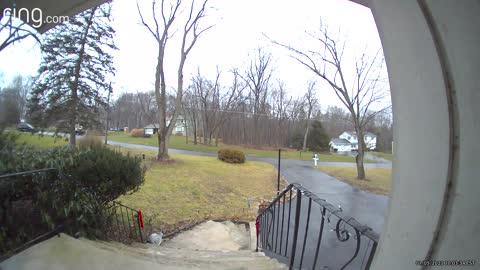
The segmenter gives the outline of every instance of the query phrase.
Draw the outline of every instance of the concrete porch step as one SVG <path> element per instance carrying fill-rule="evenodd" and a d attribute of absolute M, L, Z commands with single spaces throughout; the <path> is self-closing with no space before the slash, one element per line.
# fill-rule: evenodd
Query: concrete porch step
<path fill-rule="evenodd" d="M 274 269 L 287 269 L 286 265 L 282 264 L 259 253 L 250 250 L 228 251 L 189 250 L 142 244 L 138 244 L 134 246 L 129 246 L 114 242 L 93 241 L 86 239 L 76 239 L 62 233 L 59 237 L 55 237 L 34 246 L 0 263 L 1 270 L 20 269 L 69 269 L 73 270 L 94 269 L 116 270 L 125 269 L 174 269 L 178 270 L 187 269 L 255 269 L 267 270 Z"/>

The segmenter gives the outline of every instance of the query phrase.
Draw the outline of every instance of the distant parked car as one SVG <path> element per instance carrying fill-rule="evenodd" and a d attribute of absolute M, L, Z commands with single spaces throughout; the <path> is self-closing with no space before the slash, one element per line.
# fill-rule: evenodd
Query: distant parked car
<path fill-rule="evenodd" d="M 84 135 L 85 133 L 84 129 L 83 131 L 83 126 L 77 124 L 76 126 L 75 124 L 75 134 L 78 135 Z"/>
<path fill-rule="evenodd" d="M 24 123 L 19 123 L 17 126 L 17 130 L 21 132 L 30 132 L 34 133 L 37 132 L 37 129 L 36 129 L 31 125 L 27 123 L 23 122 Z"/>

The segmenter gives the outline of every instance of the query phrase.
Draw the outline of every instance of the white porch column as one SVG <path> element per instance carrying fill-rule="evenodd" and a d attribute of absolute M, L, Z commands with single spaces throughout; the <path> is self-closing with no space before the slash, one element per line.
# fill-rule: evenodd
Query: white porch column
<path fill-rule="evenodd" d="M 389 211 L 372 269 L 416 269 L 415 260 L 423 260 L 429 253 L 436 260 L 477 260 L 477 268 L 480 261 L 479 249 L 480 241 L 480 194 L 480 166 L 479 162 L 480 146 L 479 140 L 480 128 L 480 31 L 480 5 L 479 1 L 418 0 L 371 0 L 369 5 L 374 15 L 382 40 L 390 78 L 395 126 L 394 134 L 395 142 L 393 169 L 393 184 Z M 452 269 L 449 266 L 434 269 Z"/>

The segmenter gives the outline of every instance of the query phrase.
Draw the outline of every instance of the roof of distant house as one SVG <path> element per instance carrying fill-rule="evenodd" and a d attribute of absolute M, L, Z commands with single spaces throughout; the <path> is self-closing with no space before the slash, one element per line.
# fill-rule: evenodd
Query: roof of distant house
<path fill-rule="evenodd" d="M 376 137 L 376 135 L 370 132 L 364 132 L 364 135 L 367 136 L 372 137 Z M 354 131 L 346 131 L 344 132 L 352 136 L 356 136 L 356 132 Z"/>
<path fill-rule="evenodd" d="M 144 129 L 148 129 L 159 128 L 159 124 L 152 124 L 145 126 Z"/>
<path fill-rule="evenodd" d="M 169 113 L 167 113 L 166 118 L 167 121 L 170 121 L 172 119 L 172 115 Z M 178 115 L 177 116 L 177 120 L 181 120 L 185 118 L 180 114 Z"/>
<path fill-rule="evenodd" d="M 332 144 L 339 145 L 349 145 L 351 144 L 348 140 L 344 139 L 336 138 L 332 138 L 331 141 Z"/>
<path fill-rule="evenodd" d="M 156 124 L 150 124 L 144 127 L 144 129 L 148 129 L 159 128 L 159 124 L 158 123 Z M 180 121 L 183 124 L 184 119 L 183 116 L 179 115 L 177 118 L 177 120 L 176 124 L 178 125 Z M 166 124 L 168 125 L 171 120 L 171 117 L 167 117 L 166 120 Z"/>

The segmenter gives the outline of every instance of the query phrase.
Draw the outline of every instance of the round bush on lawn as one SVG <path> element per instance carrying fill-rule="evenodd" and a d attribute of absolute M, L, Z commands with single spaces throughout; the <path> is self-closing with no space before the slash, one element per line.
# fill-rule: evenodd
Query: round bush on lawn
<path fill-rule="evenodd" d="M 244 163 L 245 161 L 245 154 L 241 151 L 233 149 L 227 149 L 222 149 L 218 151 L 218 158 L 223 161 L 229 163 Z"/>
<path fill-rule="evenodd" d="M 144 137 L 145 133 L 144 135 L 144 129 L 132 129 L 131 134 L 132 137 Z"/>

